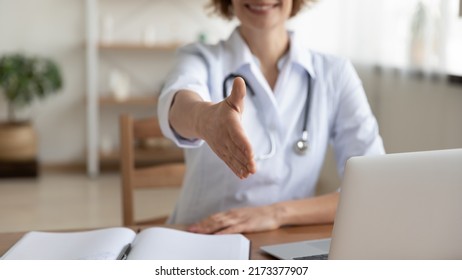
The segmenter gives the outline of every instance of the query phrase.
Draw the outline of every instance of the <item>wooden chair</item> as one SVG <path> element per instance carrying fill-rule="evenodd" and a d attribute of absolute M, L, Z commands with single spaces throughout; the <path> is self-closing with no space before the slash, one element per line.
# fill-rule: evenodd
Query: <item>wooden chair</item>
<path fill-rule="evenodd" d="M 151 118 L 135 120 L 130 115 L 121 115 L 119 120 L 120 130 L 120 152 L 122 192 L 123 226 L 129 226 L 147 224 L 155 224 L 164 223 L 167 217 L 158 217 L 154 219 L 143 221 L 135 221 L 134 193 L 137 188 L 147 188 L 172 186 L 177 187 L 181 186 L 185 168 L 183 155 L 183 151 L 170 142 L 170 145 L 165 144 L 166 139 L 162 135 L 159 124 L 156 118 Z M 145 147 L 149 141 L 154 142 L 149 149 Z"/>

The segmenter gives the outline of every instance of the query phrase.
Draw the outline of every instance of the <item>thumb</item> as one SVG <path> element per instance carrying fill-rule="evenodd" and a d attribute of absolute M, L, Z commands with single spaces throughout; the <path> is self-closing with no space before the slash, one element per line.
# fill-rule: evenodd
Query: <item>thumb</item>
<path fill-rule="evenodd" d="M 227 104 L 239 113 L 242 113 L 244 109 L 244 100 L 246 93 L 246 87 L 244 79 L 240 77 L 236 77 L 233 82 L 233 85 L 231 93 L 225 100 Z"/>

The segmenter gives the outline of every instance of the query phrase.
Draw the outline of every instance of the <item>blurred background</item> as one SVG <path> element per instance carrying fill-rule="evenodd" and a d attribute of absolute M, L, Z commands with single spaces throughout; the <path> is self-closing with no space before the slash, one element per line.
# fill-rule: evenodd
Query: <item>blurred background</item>
<path fill-rule="evenodd" d="M 206 10 L 207 0 L 0 0 L 0 57 L 10 57 L 16 53 L 26 57 L 38 57 L 52 61 L 58 69 L 61 84 L 53 88 L 57 75 L 43 76 L 44 84 L 39 88 L 51 90 L 35 98 L 26 98 L 14 111 L 14 122 L 11 117 L 11 104 L 4 93 L 0 95 L 0 196 L 0 231 L 82 228 L 121 225 L 120 207 L 119 144 L 118 118 L 121 113 L 129 113 L 139 117 L 155 115 L 156 96 L 169 69 L 173 64 L 176 47 L 195 41 L 211 43 L 226 39 L 237 23 L 223 20 Z M 388 153 L 454 148 L 462 148 L 462 9 L 460 0 L 319 0 L 315 5 L 303 11 L 290 21 L 289 28 L 300 33 L 312 49 L 349 58 L 354 64 L 362 80 Z M 23 150 L 31 160 L 22 165 L 11 165 L 11 146 L 1 147 L 11 123 L 27 124 L 33 129 L 23 131 L 23 138 L 36 140 Z M 163 214 L 171 212 L 178 190 L 162 189 L 141 194 L 138 199 L 142 200 L 138 213 L 142 216 L 154 212 Z M 329 151 L 319 186 L 320 193 L 337 188 L 340 183 L 332 155 Z M 36 66 L 37 73 L 46 68 L 42 64 Z M 22 140 L 16 140 L 13 145 L 19 145 Z"/>

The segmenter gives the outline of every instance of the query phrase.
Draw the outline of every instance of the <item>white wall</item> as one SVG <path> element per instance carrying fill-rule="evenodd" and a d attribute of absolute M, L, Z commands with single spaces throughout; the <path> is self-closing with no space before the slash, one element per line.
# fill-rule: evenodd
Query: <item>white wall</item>
<path fill-rule="evenodd" d="M 82 0 L 41 0 L 37 1 L 23 0 L 0 1 L 0 53 L 22 52 L 50 57 L 56 61 L 62 69 L 65 86 L 61 93 L 33 106 L 27 115 L 31 117 L 36 126 L 40 141 L 39 148 L 39 156 L 45 162 L 57 162 L 71 160 L 81 160 L 84 154 L 85 128 L 85 105 L 83 101 L 85 80 L 84 79 L 84 41 L 83 8 Z M 4 119 L 6 115 L 6 109 L 4 100 L 0 100 L 0 118 Z"/>

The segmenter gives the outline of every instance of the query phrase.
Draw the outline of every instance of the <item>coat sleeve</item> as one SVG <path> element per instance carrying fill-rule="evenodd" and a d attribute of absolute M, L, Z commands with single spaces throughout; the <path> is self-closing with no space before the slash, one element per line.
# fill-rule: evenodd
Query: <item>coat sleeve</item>
<path fill-rule="evenodd" d="M 334 88 L 336 92 L 334 106 L 335 113 L 331 133 L 331 138 L 336 157 L 337 167 L 340 176 L 343 177 L 344 170 L 346 162 L 350 157 L 357 156 L 380 154 L 385 153 L 381 136 L 380 136 L 377 122 L 372 112 L 361 82 L 352 64 L 348 61 L 342 60 L 333 75 L 332 80 L 336 82 Z"/>
<path fill-rule="evenodd" d="M 210 101 L 210 97 L 208 85 L 209 68 L 203 53 L 203 48 L 197 44 L 192 44 L 179 49 L 174 67 L 167 77 L 160 94 L 157 109 L 158 117 L 161 129 L 165 137 L 169 138 L 176 143 L 179 147 L 186 148 L 192 148 L 200 146 L 204 141 L 200 139 L 187 139 L 178 135 L 170 125 L 168 117 L 172 102 L 176 93 L 181 90 L 189 90 L 194 92 L 200 96 L 204 101 Z"/>

